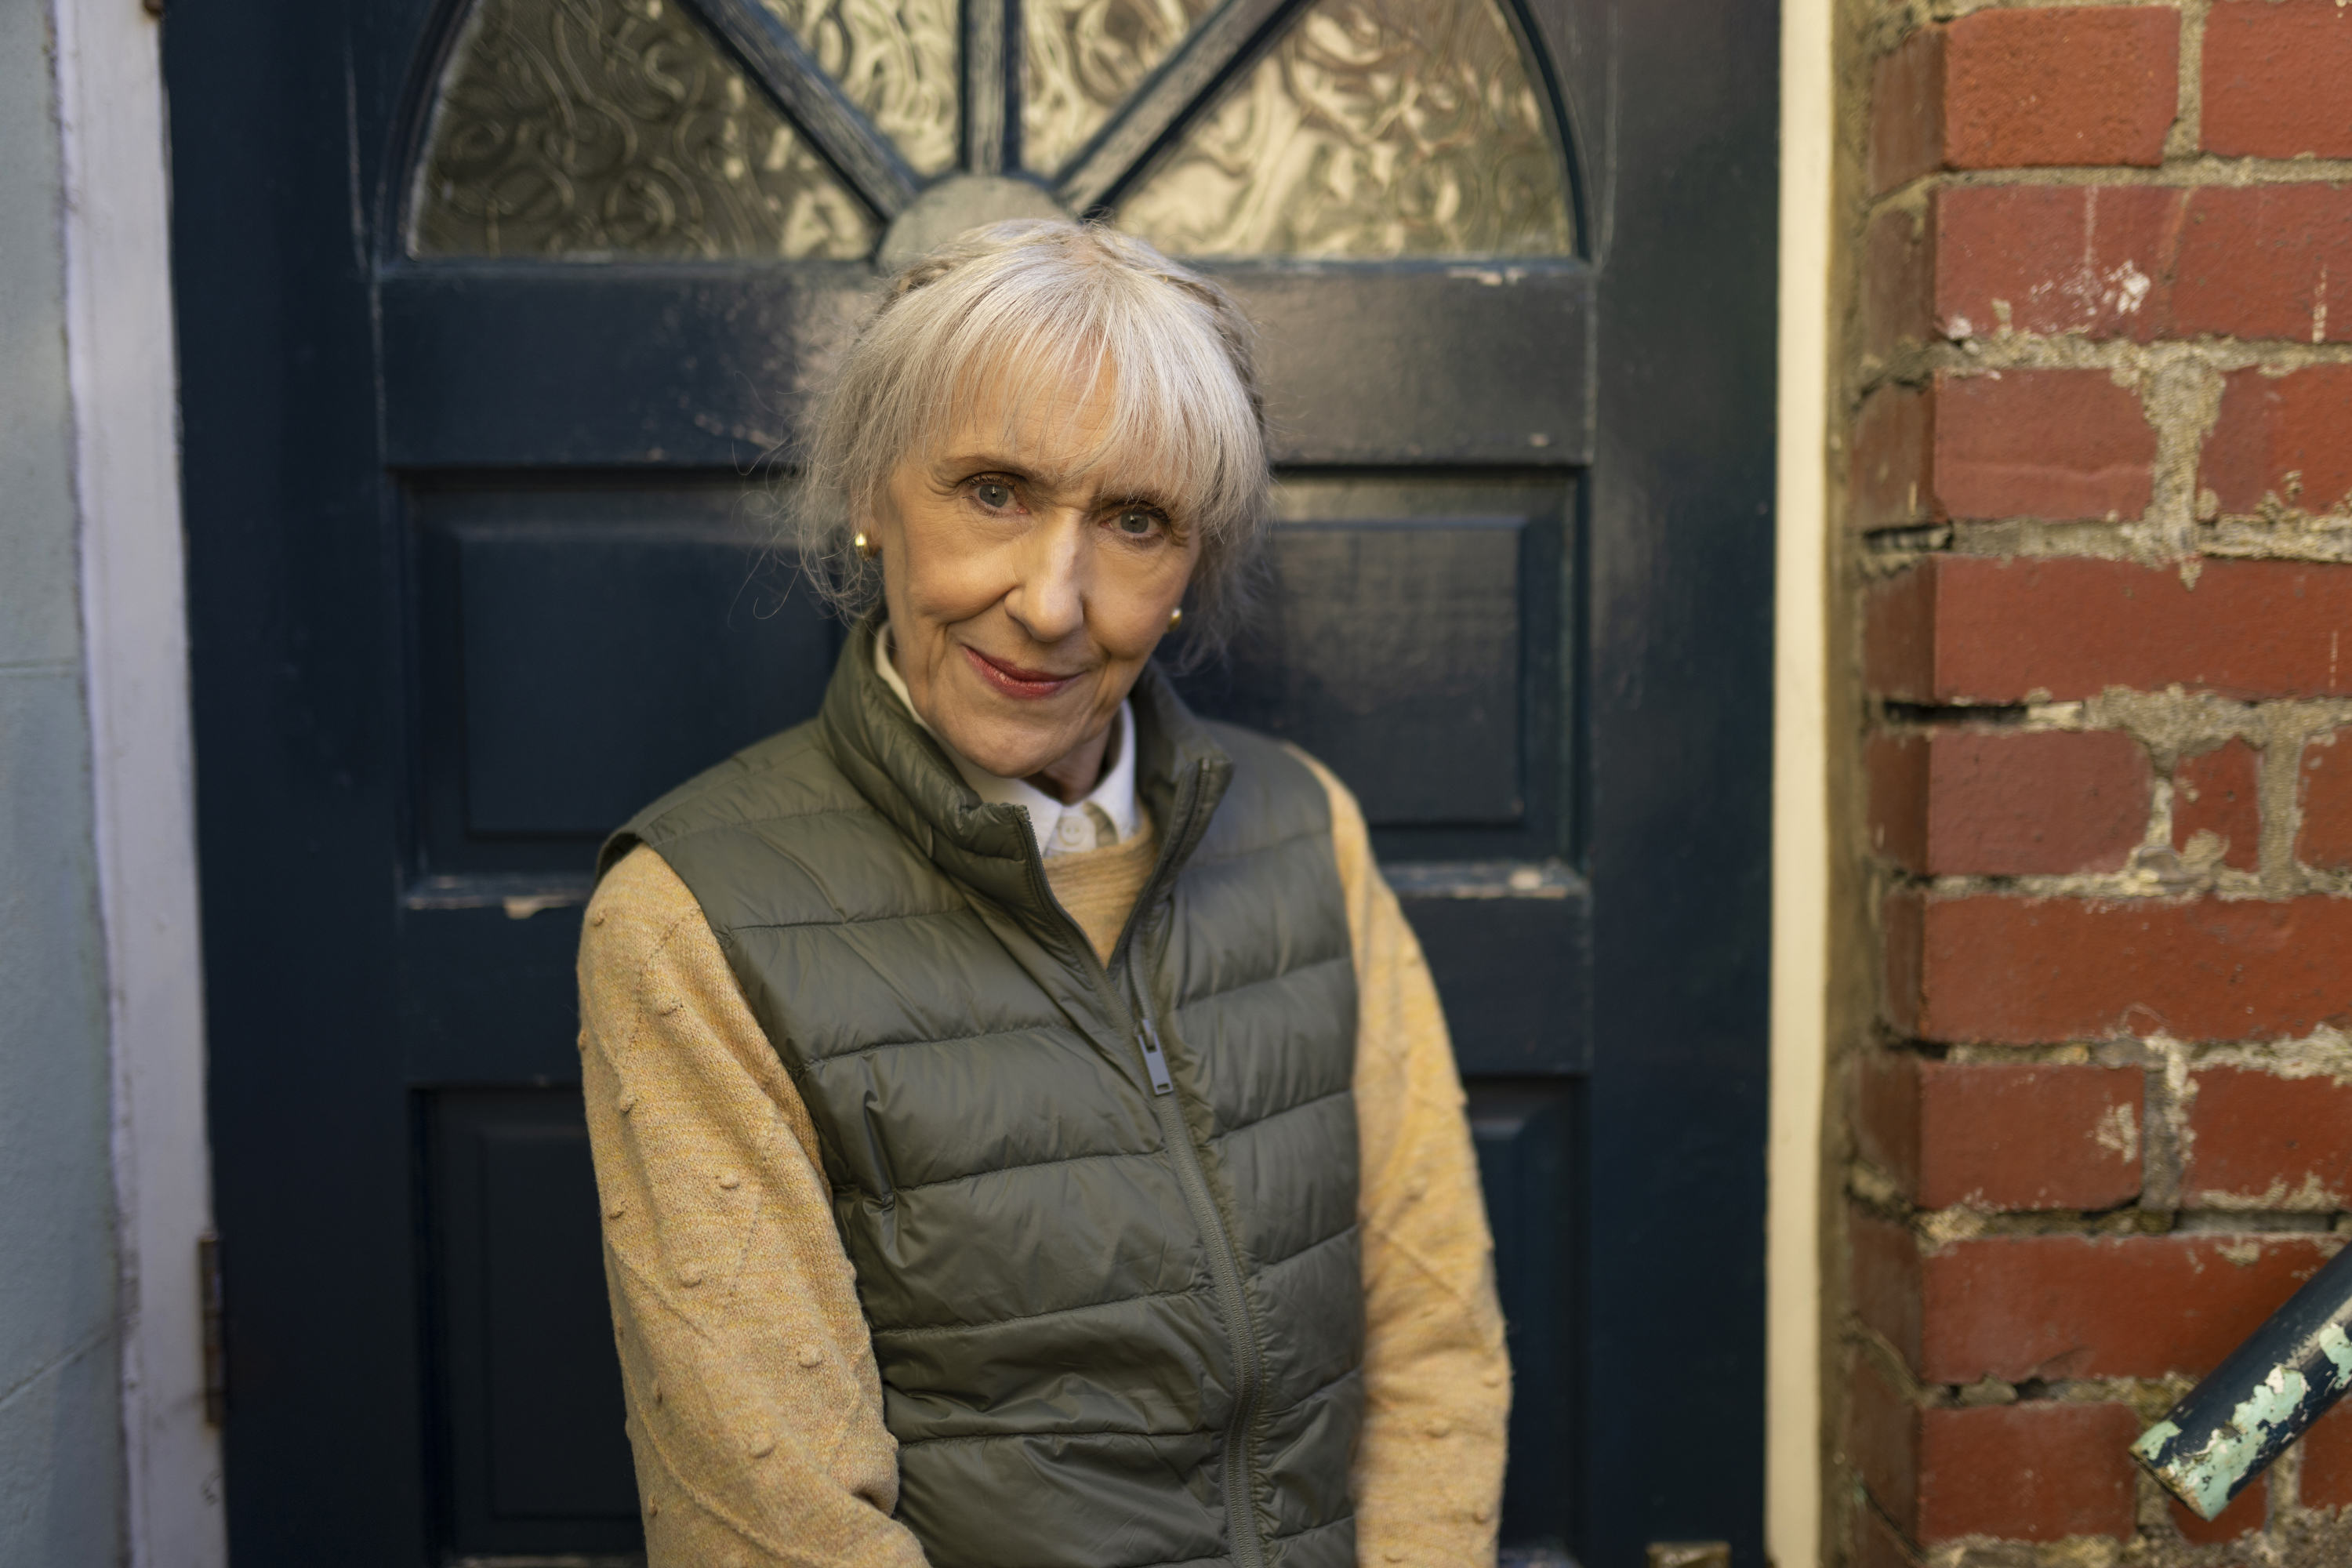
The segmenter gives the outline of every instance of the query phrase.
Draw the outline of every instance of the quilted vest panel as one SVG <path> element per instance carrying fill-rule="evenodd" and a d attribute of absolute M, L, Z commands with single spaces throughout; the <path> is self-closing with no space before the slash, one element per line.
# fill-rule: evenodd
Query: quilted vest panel
<path fill-rule="evenodd" d="M 851 635 L 819 718 L 753 747 L 655 803 L 607 844 L 605 866 L 640 841 L 662 854 L 697 898 L 751 1005 L 810 1109 L 872 1339 L 901 1472 L 899 1513 L 938 1568 L 1133 1568 L 1167 1564 L 1353 1568 L 1355 1554 L 1348 1474 L 1361 1412 L 1362 1319 L 1352 1077 L 1357 993 L 1326 795 L 1297 759 L 1259 736 L 1195 720 L 1153 670 L 1135 689 L 1139 786 L 1163 832 L 1163 853 L 1108 967 L 1052 898 L 1024 813 L 980 803 L 873 669 L 870 626 Z"/>

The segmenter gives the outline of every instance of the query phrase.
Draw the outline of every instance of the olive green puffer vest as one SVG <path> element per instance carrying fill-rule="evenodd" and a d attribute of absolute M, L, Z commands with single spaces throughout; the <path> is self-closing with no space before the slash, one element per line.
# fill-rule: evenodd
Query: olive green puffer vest
<path fill-rule="evenodd" d="M 938 1568 L 1132 1568 L 1166 1564 L 1352 1568 L 1356 1557 L 1349 1473 L 1361 1408 L 1362 1323 L 1353 1067 L 1357 991 L 1326 795 L 1309 770 L 1268 740 L 1194 719 L 1154 671 L 1135 688 L 1139 789 L 1163 832 L 1163 850 L 1107 969 L 1050 892 L 1024 812 L 979 802 L 873 668 L 871 623 L 852 633 L 818 718 L 753 747 L 649 806 L 605 847 L 606 867 L 638 841 L 656 850 L 695 894 L 748 1000 L 812 1112 L 899 1450 L 901 1519 Z"/>

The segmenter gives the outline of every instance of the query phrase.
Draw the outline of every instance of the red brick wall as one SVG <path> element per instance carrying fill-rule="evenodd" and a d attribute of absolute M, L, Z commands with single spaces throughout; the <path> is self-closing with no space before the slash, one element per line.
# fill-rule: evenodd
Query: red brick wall
<path fill-rule="evenodd" d="M 2139 1431 L 2320 1266 L 2352 1228 L 2352 9 L 2336 0 L 2185 0 L 2181 5 L 1856 5 L 1848 46 L 1851 214 L 1844 514 L 1861 714 L 1854 894 L 1873 918 L 1874 1007 L 1841 1068 L 1845 1184 L 1837 1550 L 1848 1563 L 2352 1563 L 2352 1408 L 2336 1414 L 2217 1524 L 2171 1506 L 2125 1452 Z"/>

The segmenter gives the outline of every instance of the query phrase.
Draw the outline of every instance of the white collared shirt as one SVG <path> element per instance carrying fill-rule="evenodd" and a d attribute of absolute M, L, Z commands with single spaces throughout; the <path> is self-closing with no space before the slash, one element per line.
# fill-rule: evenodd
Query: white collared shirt
<path fill-rule="evenodd" d="M 1026 811 L 1044 858 L 1113 846 L 1133 836 L 1139 825 L 1130 703 L 1123 700 L 1113 721 L 1107 752 L 1108 764 L 1097 786 L 1078 803 L 1066 805 L 1022 779 L 1001 777 L 979 768 L 940 736 L 915 709 L 908 689 L 892 659 L 887 623 L 877 632 L 875 657 L 877 670 L 919 723 L 934 738 L 967 784 L 985 803 L 1018 805 Z"/>

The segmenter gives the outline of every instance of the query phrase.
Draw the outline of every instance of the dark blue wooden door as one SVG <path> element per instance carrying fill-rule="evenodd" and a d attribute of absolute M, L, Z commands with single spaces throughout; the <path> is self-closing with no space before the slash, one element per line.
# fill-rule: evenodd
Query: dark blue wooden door
<path fill-rule="evenodd" d="M 571 958 L 595 841 L 654 792 L 812 710 L 838 643 L 761 531 L 786 475 L 772 468 L 884 257 L 992 215 L 1102 212 L 1218 271 L 1261 321 L 1284 489 L 1268 614 L 1227 666 L 1191 681 L 1198 704 L 1297 739 L 1350 781 L 1438 975 L 1471 1097 L 1519 1382 L 1503 1535 L 1513 1551 L 1627 1563 L 1648 1540 L 1722 1537 L 1760 1564 L 1773 15 L 1730 0 L 316 0 L 175 6 L 168 22 L 215 1164 L 230 1303 L 229 1510 L 240 1560 L 359 1563 L 629 1556 L 638 1539 L 578 1107 Z"/>

